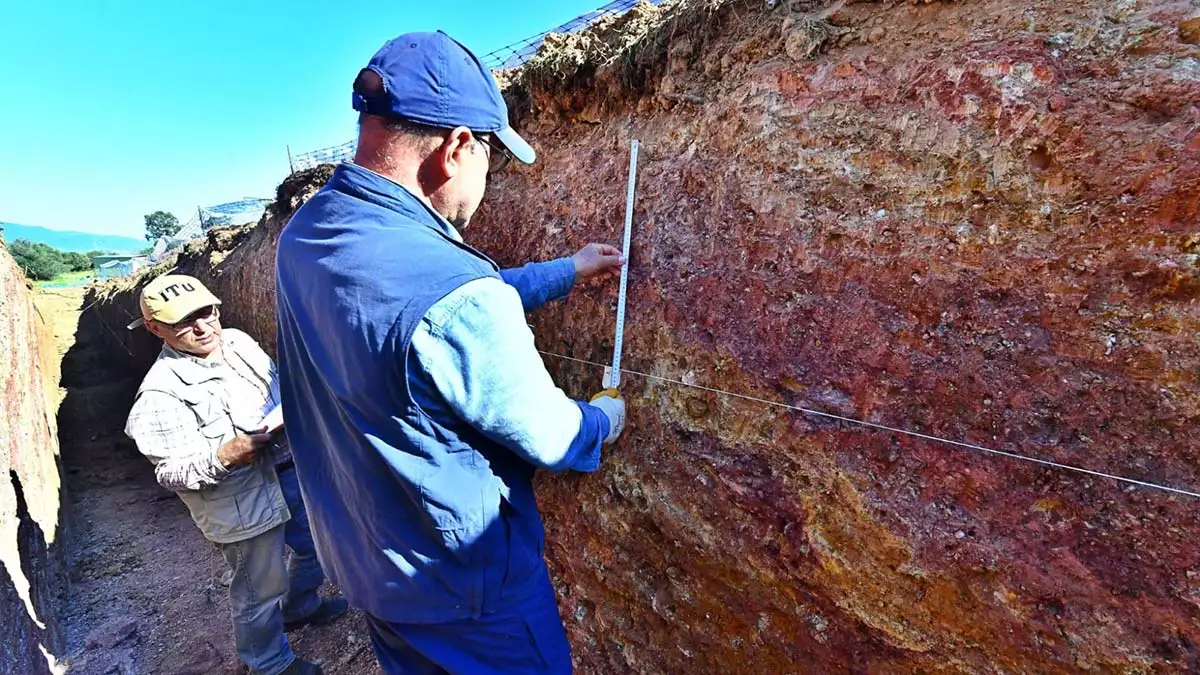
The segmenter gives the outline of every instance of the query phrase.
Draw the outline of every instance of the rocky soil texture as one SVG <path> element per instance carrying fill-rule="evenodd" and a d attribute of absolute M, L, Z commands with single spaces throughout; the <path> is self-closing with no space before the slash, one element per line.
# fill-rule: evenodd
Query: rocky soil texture
<path fill-rule="evenodd" d="M 508 265 L 567 254 L 590 240 L 617 241 L 623 219 L 628 142 L 643 141 L 631 274 L 625 363 L 639 372 L 1196 491 L 1200 410 L 1200 7 L 1185 0 L 902 2 L 691 0 L 638 9 L 584 36 L 557 40 L 524 71 L 506 74 L 515 119 L 540 152 L 539 163 L 498 175 L 467 239 Z M 1200 669 L 1200 536 L 1196 499 L 860 427 L 633 375 L 624 384 L 631 424 L 597 475 L 542 478 L 550 560 L 579 670 L 584 673 L 953 673 L 1194 672 Z M 289 214 L 328 174 L 307 173 L 288 180 L 274 209 L 257 228 L 215 232 L 180 258 L 179 267 L 213 283 L 233 324 L 272 345 L 272 243 Z M 615 287 L 587 288 L 533 317 L 540 349 L 597 363 L 610 358 Z M 154 352 L 120 327 L 135 315 L 133 288 L 102 291 L 96 329 L 144 369 Z M 584 398 L 600 387 L 600 369 L 550 356 L 546 361 L 569 394 Z"/>

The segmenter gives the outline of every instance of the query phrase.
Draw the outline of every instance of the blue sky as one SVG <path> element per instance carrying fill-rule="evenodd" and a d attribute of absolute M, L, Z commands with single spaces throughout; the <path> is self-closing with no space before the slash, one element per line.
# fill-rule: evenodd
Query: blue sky
<path fill-rule="evenodd" d="M 269 197 L 288 172 L 286 147 L 297 153 L 350 140 L 355 130 L 349 91 L 355 74 L 384 41 L 406 31 L 443 29 L 480 54 L 551 28 L 600 5 L 605 0 L 525 0 L 508 3 L 444 0 L 437 2 L 245 2 L 148 2 L 144 1 L 0 2 L 0 220 L 44 227 L 142 237 L 144 213 L 169 209 L 185 222 L 197 208 L 248 197 Z"/>

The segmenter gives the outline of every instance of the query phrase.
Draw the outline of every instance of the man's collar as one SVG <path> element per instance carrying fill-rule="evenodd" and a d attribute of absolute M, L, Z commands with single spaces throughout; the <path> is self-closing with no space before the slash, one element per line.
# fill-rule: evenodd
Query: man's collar
<path fill-rule="evenodd" d="M 416 219 L 425 221 L 447 237 L 459 243 L 465 242 L 462 235 L 453 225 L 405 186 L 383 175 L 356 164 L 345 162 L 336 168 L 330 184 L 356 192 L 394 210 L 398 210 Z"/>
<path fill-rule="evenodd" d="M 217 378 L 219 374 L 217 369 L 224 365 L 224 359 L 206 359 L 174 349 L 164 342 L 162 348 L 161 357 L 172 361 L 172 369 L 185 384 L 193 385 Z M 222 342 L 223 358 L 227 343 L 222 335 Z"/>
<path fill-rule="evenodd" d="M 463 243 L 464 240 L 458 229 L 441 215 L 435 211 L 409 189 L 405 186 L 397 183 L 396 185 L 413 199 L 426 206 L 429 213 L 434 217 L 442 232 L 457 242 Z"/>

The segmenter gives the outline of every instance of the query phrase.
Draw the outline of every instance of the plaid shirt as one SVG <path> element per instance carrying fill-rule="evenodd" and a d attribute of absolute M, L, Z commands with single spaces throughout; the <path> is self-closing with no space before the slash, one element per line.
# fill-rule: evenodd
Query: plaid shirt
<path fill-rule="evenodd" d="M 136 443 L 139 449 L 155 466 L 156 477 L 161 485 L 171 490 L 199 490 L 213 486 L 230 473 L 216 457 L 224 438 L 215 442 L 203 435 L 196 414 L 178 397 L 167 392 L 151 390 L 141 393 L 130 412 L 125 431 Z M 224 329 L 222 337 L 224 360 L 210 361 L 179 352 L 165 345 L 158 359 L 181 359 L 176 368 L 212 370 L 206 374 L 220 383 L 221 400 L 217 402 L 228 414 L 235 430 L 240 433 L 254 431 L 263 416 L 280 403 L 278 374 L 275 366 L 252 338 L 239 331 Z M 238 350 L 257 350 L 256 356 L 271 363 L 266 382 L 249 367 Z M 281 432 L 271 449 L 271 461 L 277 465 L 291 458 L 286 438 Z"/>

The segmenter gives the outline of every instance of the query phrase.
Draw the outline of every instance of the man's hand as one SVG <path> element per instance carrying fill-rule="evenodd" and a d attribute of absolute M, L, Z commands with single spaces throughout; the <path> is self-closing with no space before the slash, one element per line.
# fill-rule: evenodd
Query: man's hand
<path fill-rule="evenodd" d="M 265 447 L 270 444 L 272 436 L 266 433 L 253 433 L 248 435 L 239 434 L 232 440 L 221 446 L 217 452 L 217 457 L 223 466 L 229 469 L 250 464 L 255 460 L 259 452 Z"/>
<path fill-rule="evenodd" d="M 606 445 L 614 443 L 622 433 L 625 421 L 625 402 L 615 390 L 608 389 L 601 392 L 591 399 L 590 403 L 601 410 L 608 419 L 610 427 L 609 435 L 602 441 Z"/>
<path fill-rule="evenodd" d="M 584 247 L 571 258 L 575 266 L 576 280 L 581 281 L 596 277 L 607 277 L 618 273 L 626 260 L 620 250 L 610 245 L 595 243 L 591 243 Z"/>

